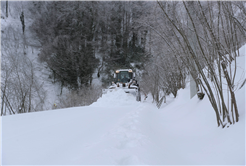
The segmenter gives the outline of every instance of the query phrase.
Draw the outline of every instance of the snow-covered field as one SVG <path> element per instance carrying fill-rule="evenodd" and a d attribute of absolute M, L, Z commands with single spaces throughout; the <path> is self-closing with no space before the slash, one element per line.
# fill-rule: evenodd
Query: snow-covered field
<path fill-rule="evenodd" d="M 239 122 L 223 129 L 217 126 L 214 112 L 206 95 L 202 101 L 195 97 L 189 100 L 189 85 L 187 88 L 179 91 L 176 99 L 169 97 L 168 102 L 159 109 L 153 104 L 150 96 L 144 101 L 140 102 L 136 102 L 133 95 L 125 93 L 120 89 L 105 93 L 98 101 L 89 106 L 39 112 L 22 114 L 2 117 L 2 165 L 9 165 L 93 165 L 177 165 L 245 165 L 245 86 L 236 93 L 240 116 Z M 241 69 L 241 73 L 245 70 L 245 56 L 237 58 L 239 65 L 244 65 Z"/>

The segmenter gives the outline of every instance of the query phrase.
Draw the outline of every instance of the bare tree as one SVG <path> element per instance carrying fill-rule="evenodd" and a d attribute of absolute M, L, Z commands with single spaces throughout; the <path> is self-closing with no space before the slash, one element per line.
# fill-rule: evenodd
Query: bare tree
<path fill-rule="evenodd" d="M 91 104 L 96 101 L 100 96 L 101 98 L 102 92 L 102 88 L 100 87 L 91 86 L 91 87 L 82 88 L 78 91 L 71 90 L 66 94 L 62 96 L 59 96 L 59 98 L 57 104 L 53 109 L 58 108 L 63 108 L 83 106 L 87 106 Z"/>
<path fill-rule="evenodd" d="M 185 80 L 187 73 L 190 73 L 197 85 L 198 89 L 205 91 L 215 112 L 218 126 L 224 127 L 227 123 L 231 124 L 239 120 L 239 115 L 234 92 L 235 90 L 236 60 L 236 56 L 238 56 L 238 50 L 246 40 L 239 36 L 245 36 L 244 22 L 243 21 L 244 17 L 240 17 L 244 14 L 244 6 L 237 2 L 176 2 L 161 2 L 157 1 L 157 6 L 153 7 L 152 15 L 146 18 L 141 20 L 141 23 L 148 26 L 151 31 L 151 39 L 156 47 L 152 47 L 154 58 L 163 57 L 158 59 L 159 64 L 155 62 L 152 65 L 158 66 L 162 73 L 161 74 L 151 73 L 159 76 L 161 83 L 155 86 L 161 87 L 164 85 L 175 95 L 173 90 L 179 89 L 180 86 L 175 87 L 166 85 L 176 85 L 183 82 L 179 80 Z M 226 87 L 228 88 L 228 96 L 223 92 Z M 231 65 L 234 65 L 233 70 Z M 226 100 L 231 101 L 226 103 Z"/>
<path fill-rule="evenodd" d="M 2 39 L 1 46 L 2 50 L 1 55 L 2 55 L 1 62 L 2 70 L 1 79 L 4 80 L 1 84 L 1 98 L 2 102 L 1 111 L 1 115 L 29 112 L 38 111 L 44 110 L 43 107 L 45 100 L 46 95 L 44 90 L 36 75 L 36 68 L 34 64 L 34 60 L 30 60 L 28 56 L 23 52 L 23 35 L 19 32 L 18 32 L 12 27 L 10 26 L 5 29 L 4 34 L 2 34 Z"/>

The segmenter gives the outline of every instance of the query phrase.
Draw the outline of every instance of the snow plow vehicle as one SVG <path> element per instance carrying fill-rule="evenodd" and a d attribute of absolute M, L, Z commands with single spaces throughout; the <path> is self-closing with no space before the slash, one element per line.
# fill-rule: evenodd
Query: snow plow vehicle
<path fill-rule="evenodd" d="M 133 69 L 119 69 L 115 71 L 114 76 L 114 80 L 109 88 L 110 89 L 122 88 L 127 93 L 131 93 L 135 95 L 136 95 L 136 99 L 137 101 L 141 101 L 141 97 L 139 84 L 138 84 L 136 79 L 135 78 L 135 73 L 131 70 Z"/>

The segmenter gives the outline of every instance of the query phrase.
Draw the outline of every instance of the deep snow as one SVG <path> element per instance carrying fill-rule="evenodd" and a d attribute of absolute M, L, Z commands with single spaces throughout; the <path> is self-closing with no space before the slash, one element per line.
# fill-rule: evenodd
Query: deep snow
<path fill-rule="evenodd" d="M 208 100 L 207 95 L 201 102 L 196 96 L 190 100 L 189 89 L 189 84 L 187 88 L 179 91 L 176 99 L 168 97 L 168 104 L 163 104 L 161 108 L 157 109 L 153 103 L 150 94 L 146 101 L 136 102 L 135 97 L 130 94 L 125 93 L 120 89 L 105 93 L 98 101 L 89 106 L 29 113 L 1 117 L 1 127 L 2 131 L 1 140 L 1 154 L 2 165 L 76 165 L 74 164 L 87 165 L 95 164 L 102 165 L 169 165 L 245 165 L 246 161 L 245 156 L 245 89 L 246 85 L 240 90 L 236 91 L 237 100 L 240 116 L 239 122 L 225 129 L 218 128 L 216 123 L 215 114 Z M 240 49 L 242 56 L 236 59 L 239 65 L 237 79 L 240 83 L 246 78 L 245 71 L 245 57 L 246 45 Z M 1 20 L 1 27 L 3 31 L 10 24 L 17 29 L 21 29 L 21 25 L 18 18 L 13 20 L 11 17 L 6 20 Z M 49 88 L 53 85 L 47 85 L 47 90 L 54 89 L 47 98 L 51 101 L 49 108 L 55 102 L 56 96 L 60 89 Z"/>
<path fill-rule="evenodd" d="M 137 102 L 134 96 L 126 93 L 121 89 L 109 91 L 105 94 L 96 102 L 89 106 L 22 114 L 2 117 L 2 165 L 93 165 L 183 165 L 245 165 L 245 86 L 240 90 L 236 91 L 237 100 L 240 113 L 240 121 L 234 125 L 223 129 L 217 126 L 214 112 L 206 95 L 202 101 L 195 97 L 189 100 L 189 86 L 186 88 L 179 91 L 176 99 L 169 97 L 168 104 L 165 104 L 159 109 L 153 104 L 150 95 L 145 101 Z M 241 65 L 245 61 L 244 57 L 239 57 L 238 61 Z"/>

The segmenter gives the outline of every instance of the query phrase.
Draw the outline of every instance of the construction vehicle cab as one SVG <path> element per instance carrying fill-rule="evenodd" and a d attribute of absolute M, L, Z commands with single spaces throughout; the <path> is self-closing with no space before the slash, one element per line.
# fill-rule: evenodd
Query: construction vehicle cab
<path fill-rule="evenodd" d="M 133 71 L 130 69 L 118 69 L 120 70 L 116 70 L 114 74 L 115 82 L 122 83 L 127 83 L 131 81 L 135 76 L 135 72 L 134 74 Z"/>
<path fill-rule="evenodd" d="M 133 69 L 118 69 L 120 70 L 116 70 L 114 74 L 114 82 L 112 82 L 112 85 L 108 88 L 111 89 L 123 88 L 126 93 L 131 93 L 135 95 L 137 101 L 141 101 L 141 97 L 139 85 L 137 82 L 137 80 L 135 78 L 135 73 L 131 70 Z"/>

